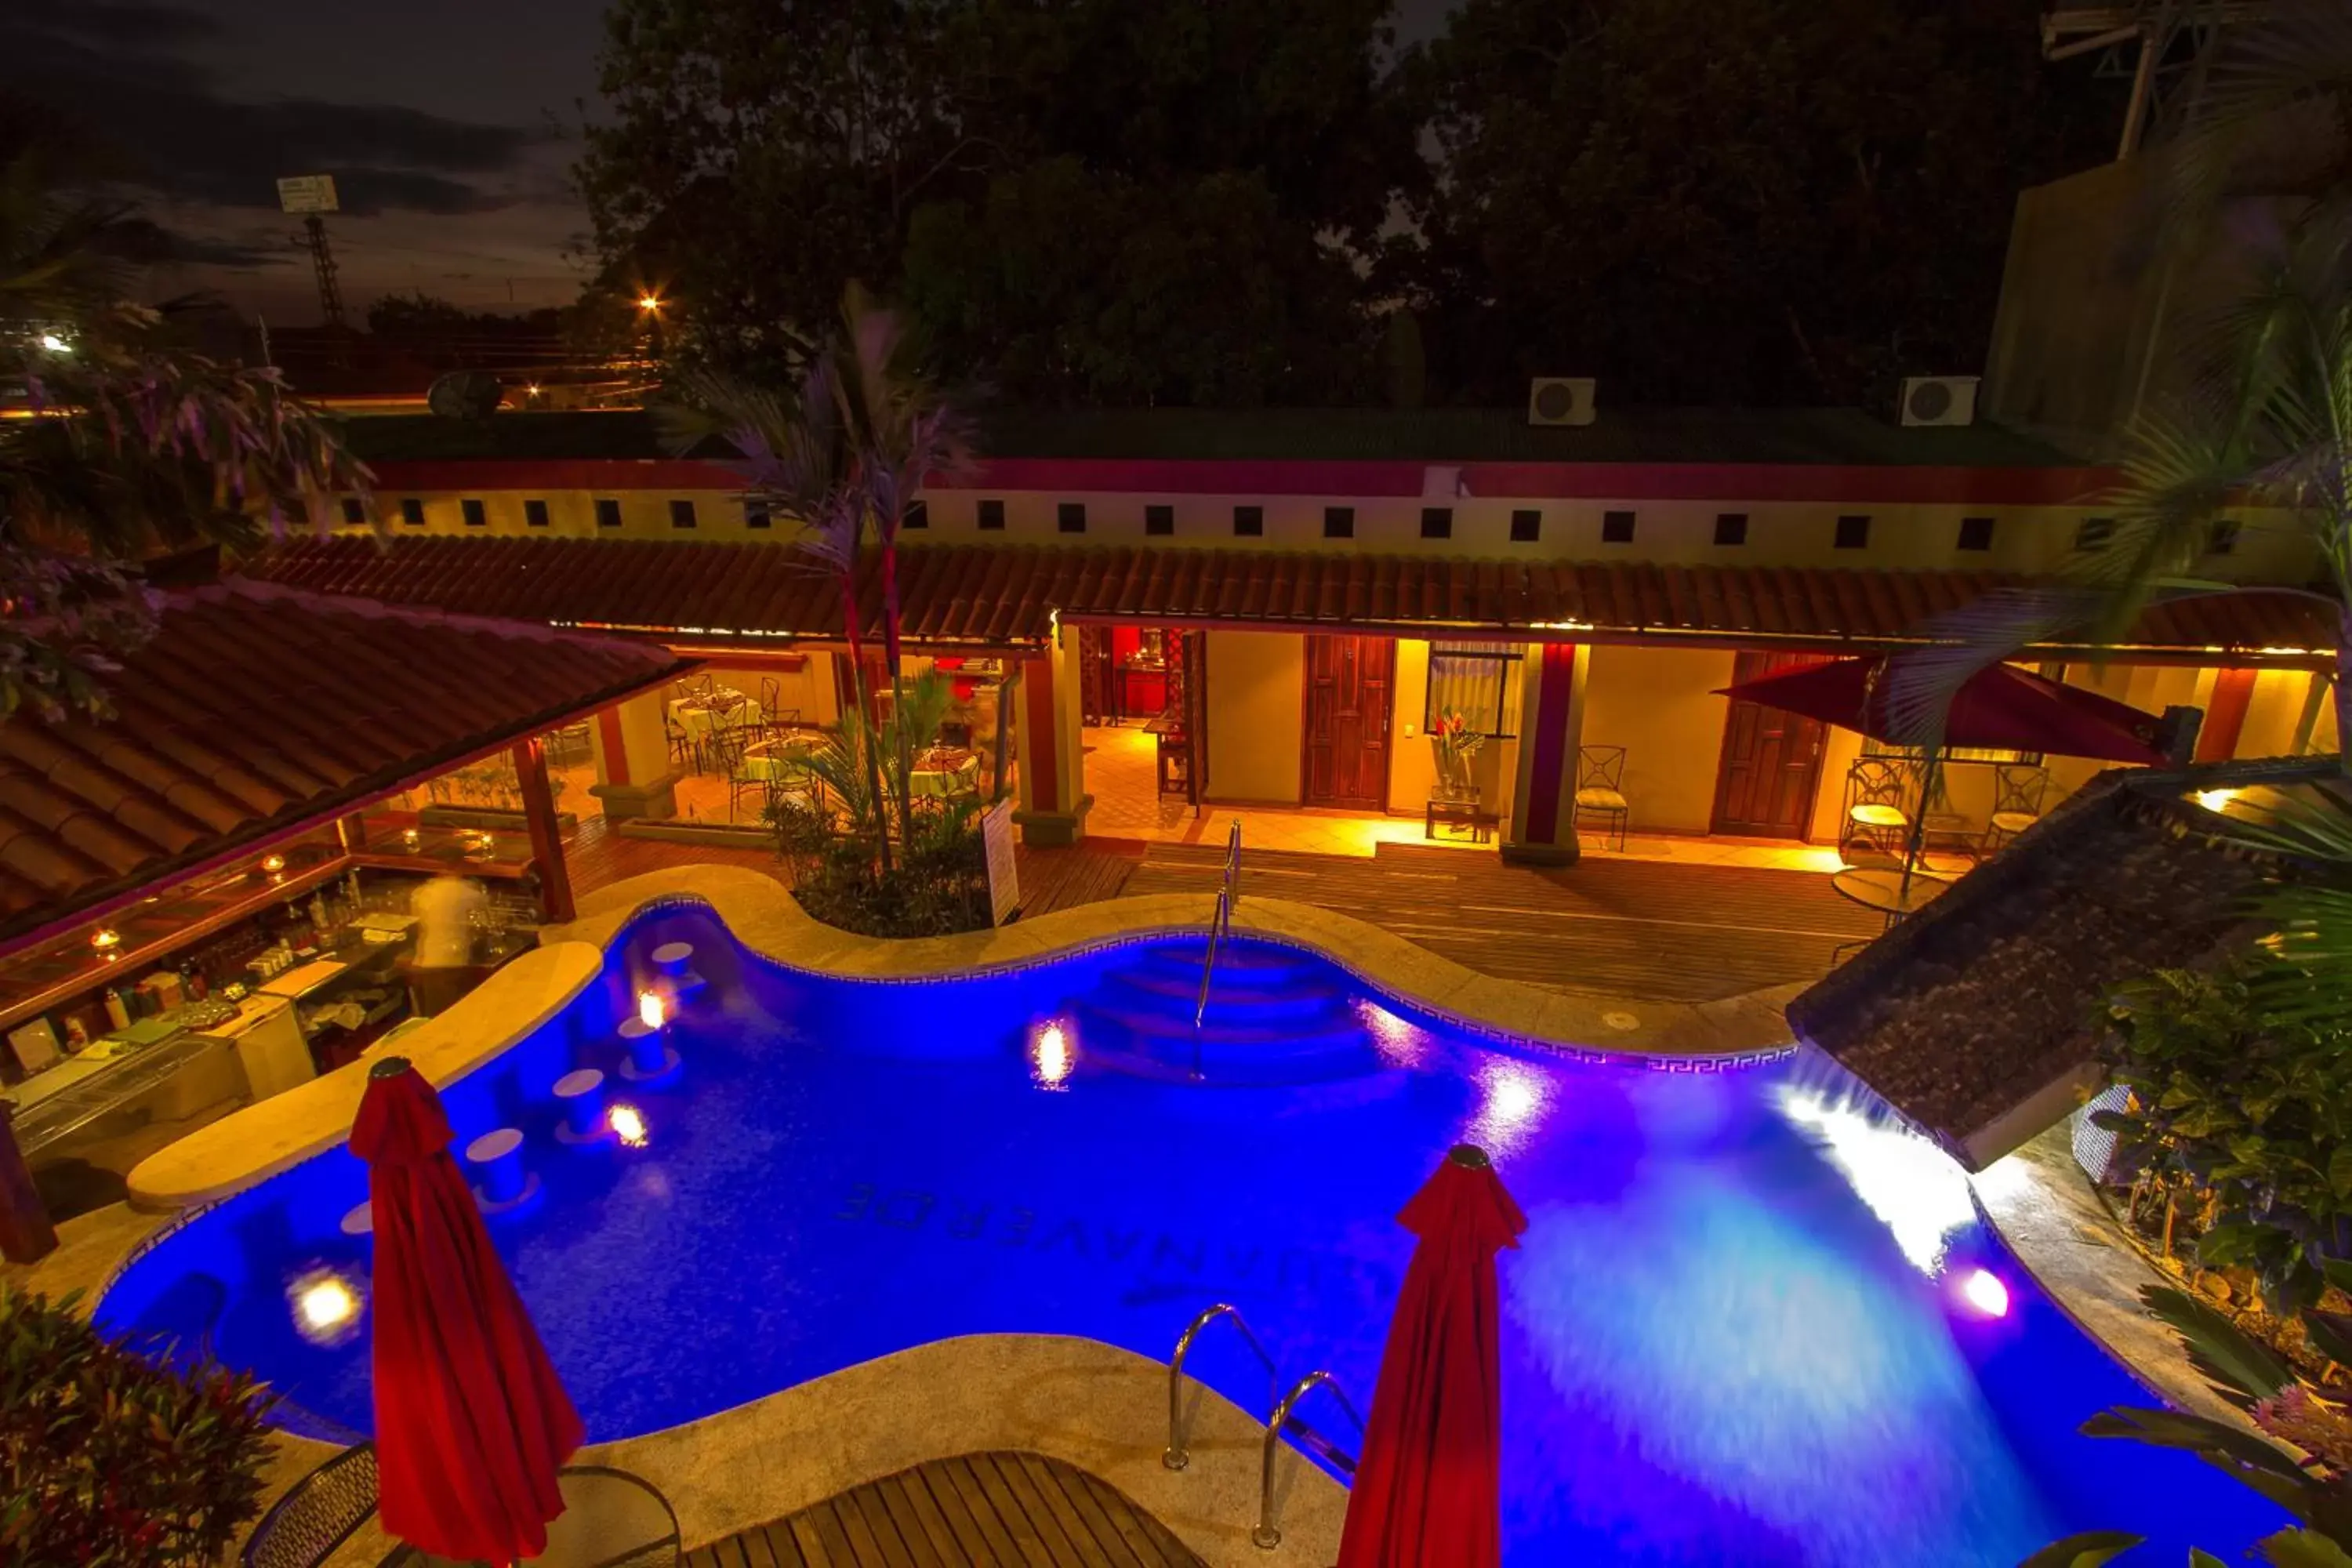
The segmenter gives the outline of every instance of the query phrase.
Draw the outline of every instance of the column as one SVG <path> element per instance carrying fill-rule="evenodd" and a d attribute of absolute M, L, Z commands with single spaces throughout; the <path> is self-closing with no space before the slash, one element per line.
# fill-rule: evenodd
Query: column
<path fill-rule="evenodd" d="M 589 791 L 602 801 L 604 817 L 615 823 L 638 818 L 666 818 L 676 815 L 674 786 L 683 773 L 672 767 L 664 721 L 664 691 L 646 692 L 599 710 L 589 726 L 596 782 Z"/>
<path fill-rule="evenodd" d="M 1529 650 L 1524 674 L 1517 760 L 1507 832 L 1501 847 L 1502 858 L 1516 865 L 1566 865 L 1580 856 L 1573 813 L 1589 653 L 1581 645 L 1546 643 Z"/>
<path fill-rule="evenodd" d="M 1016 710 L 1019 798 L 1013 820 L 1022 830 L 1024 842 L 1037 847 L 1068 846 L 1082 838 L 1084 818 L 1092 803 L 1083 787 L 1083 752 L 1076 630 L 1056 626 L 1047 649 L 1022 659 Z"/>
<path fill-rule="evenodd" d="M 58 1240 L 12 1130 L 10 1108 L 0 1100 L 0 1257 L 13 1263 L 30 1264 L 56 1248 Z"/>
<path fill-rule="evenodd" d="M 550 784 L 542 739 L 535 734 L 516 743 L 512 752 L 532 856 L 540 875 L 541 912 L 548 923 L 567 923 L 574 918 L 575 912 L 553 793 Z"/>

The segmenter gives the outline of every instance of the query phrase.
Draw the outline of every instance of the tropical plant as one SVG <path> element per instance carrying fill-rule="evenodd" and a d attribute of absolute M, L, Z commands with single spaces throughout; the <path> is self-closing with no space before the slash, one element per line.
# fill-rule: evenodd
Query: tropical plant
<path fill-rule="evenodd" d="M 105 678 L 153 632 L 158 604 L 140 578 L 146 557 L 208 542 L 244 549 L 302 521 L 321 520 L 337 492 L 366 493 L 368 477 L 318 414 L 287 389 L 274 371 L 226 364 L 189 350 L 179 339 L 191 302 L 153 310 L 128 297 L 135 274 L 127 261 L 151 232 L 124 208 L 59 195 L 37 154 L 20 150 L 0 165 L 0 386 L 24 416 L 0 420 L 0 716 L 27 705 L 47 715 L 106 712 Z"/>
<path fill-rule="evenodd" d="M 26 1564 L 145 1565 L 214 1565 L 259 1507 L 268 1450 L 268 1393 L 247 1376 L 169 1355 L 171 1347 L 102 1335 L 79 1310 L 77 1294 L 58 1300 L 11 1293 L 0 1298 L 0 1560 Z"/>
<path fill-rule="evenodd" d="M 2318 1300 L 2327 1259 L 2352 1257 L 2352 1036 L 2332 1019 L 2278 1016 L 2265 1007 L 2259 977 L 2266 960 L 2247 955 L 2212 973 L 2162 971 L 2116 996 L 2102 1049 L 2116 1080 L 2133 1090 L 2131 1109 L 2095 1112 L 2095 1122 L 2120 1135 L 2126 1151 L 2163 1181 L 2184 1179 L 2206 1197 L 2211 1211 L 2194 1244 L 2197 1261 L 2208 1268 L 2246 1268 L 2255 1272 L 2269 1308 L 2284 1317 Z"/>
<path fill-rule="evenodd" d="M 2193 1363 L 2222 1397 L 2244 1410 L 2262 1436 L 2226 1422 L 2176 1411 L 2119 1406 L 2094 1416 L 2081 1428 L 2087 1436 L 2117 1438 L 2190 1452 L 2264 1496 L 2298 1521 L 2300 1525 L 2263 1539 L 2256 1548 L 2275 1568 L 2352 1568 L 2352 1420 L 2336 1388 L 2317 1389 L 2226 1318 L 2188 1293 L 2152 1284 L 2140 1292 L 2147 1310 L 2179 1332 Z M 2067 1537 L 2027 1559 L 2021 1568 L 2097 1568 L 2138 1542 L 2139 1538 L 2116 1531 Z M 2331 1360 L 2352 1364 L 2352 1314 L 2305 1310 L 2300 1321 L 2311 1342 Z M 2352 1265 L 2330 1260 L 2326 1268 L 2328 1283 L 2340 1291 L 2352 1288 Z M 2190 1559 L 2201 1567 L 2221 1561 L 2200 1552 Z"/>

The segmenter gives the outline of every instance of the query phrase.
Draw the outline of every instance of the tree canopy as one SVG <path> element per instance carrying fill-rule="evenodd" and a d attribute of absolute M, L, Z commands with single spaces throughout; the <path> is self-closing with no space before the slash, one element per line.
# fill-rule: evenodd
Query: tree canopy
<path fill-rule="evenodd" d="M 2114 106 L 2050 74 L 2036 52 L 2036 0 L 1964 0 L 1923 10 L 1910 0 L 1465 0 L 1438 38 L 1400 51 L 1382 0 L 619 0 L 609 12 L 602 85 L 607 105 L 578 170 L 608 283 L 663 294 L 675 352 L 742 371 L 802 356 L 852 278 L 906 301 L 936 370 L 1026 403 L 1249 405 L 1417 399 L 1399 354 L 1426 367 L 1431 401 L 1510 401 L 1531 374 L 1597 374 L 1620 400 L 1855 402 L 1896 374 L 1973 369 L 1984 352 L 2017 190 L 2105 156 Z"/>

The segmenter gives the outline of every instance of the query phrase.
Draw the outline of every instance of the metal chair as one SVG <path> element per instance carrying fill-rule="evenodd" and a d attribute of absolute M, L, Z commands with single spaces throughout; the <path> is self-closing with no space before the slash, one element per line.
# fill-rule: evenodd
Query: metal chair
<path fill-rule="evenodd" d="M 1906 759 L 1865 756 L 1857 760 L 1848 771 L 1838 849 L 1849 864 L 1856 862 L 1855 848 L 1879 859 L 1899 864 L 1907 847 L 1915 786 L 1914 768 Z"/>
<path fill-rule="evenodd" d="M 334 1455 L 299 1480 L 268 1510 L 247 1540 L 240 1561 L 245 1568 L 312 1568 L 326 1562 L 377 1509 L 378 1474 L 373 1444 L 362 1443 Z"/>
<path fill-rule="evenodd" d="M 1622 791 L 1622 775 L 1627 752 L 1623 746 L 1580 746 L 1578 780 L 1573 810 L 1574 822 L 1579 830 L 1587 815 L 1601 818 L 1604 845 L 1613 832 L 1613 848 L 1623 850 L 1631 808 Z"/>
<path fill-rule="evenodd" d="M 2039 821 L 2051 778 L 2046 768 L 2038 765 L 2012 763 L 1997 765 L 1994 770 L 1994 798 L 1992 811 L 1982 838 L 1983 853 L 1990 854 Z"/>

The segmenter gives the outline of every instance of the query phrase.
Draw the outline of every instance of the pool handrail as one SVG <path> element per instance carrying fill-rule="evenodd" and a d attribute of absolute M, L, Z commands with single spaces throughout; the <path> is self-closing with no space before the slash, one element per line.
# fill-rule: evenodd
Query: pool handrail
<path fill-rule="evenodd" d="M 1237 817 L 1231 824 L 1222 868 L 1219 892 L 1211 924 L 1208 948 L 1197 1000 L 1195 1017 L 1194 1061 L 1191 1077 L 1197 1081 L 1202 1078 L 1199 1034 L 1204 1023 L 1215 963 L 1222 939 L 1232 931 L 1232 910 L 1238 898 L 1242 825 Z"/>
<path fill-rule="evenodd" d="M 1221 1319 L 1229 1319 L 1267 1373 L 1269 1405 L 1275 1402 L 1279 1390 L 1279 1372 L 1274 1360 L 1234 1304 L 1220 1301 L 1201 1311 L 1180 1335 L 1171 1358 L 1169 1387 L 1169 1441 L 1161 1458 L 1164 1468 L 1181 1471 L 1190 1461 L 1185 1447 L 1182 1416 L 1183 1366 L 1195 1340 L 1209 1325 Z"/>
<path fill-rule="evenodd" d="M 1278 1546 L 1283 1536 L 1276 1522 L 1275 1479 L 1279 1439 L 1295 1424 L 1299 1442 L 1352 1479 L 1359 1459 L 1303 1422 L 1295 1422 L 1293 1413 L 1297 1404 L 1317 1387 L 1328 1388 L 1357 1429 L 1360 1445 L 1367 1435 L 1364 1420 L 1332 1373 L 1319 1368 L 1306 1374 L 1275 1405 L 1267 1422 L 1262 1454 L 1260 1518 L 1251 1535 L 1254 1546 L 1269 1551 Z"/>

